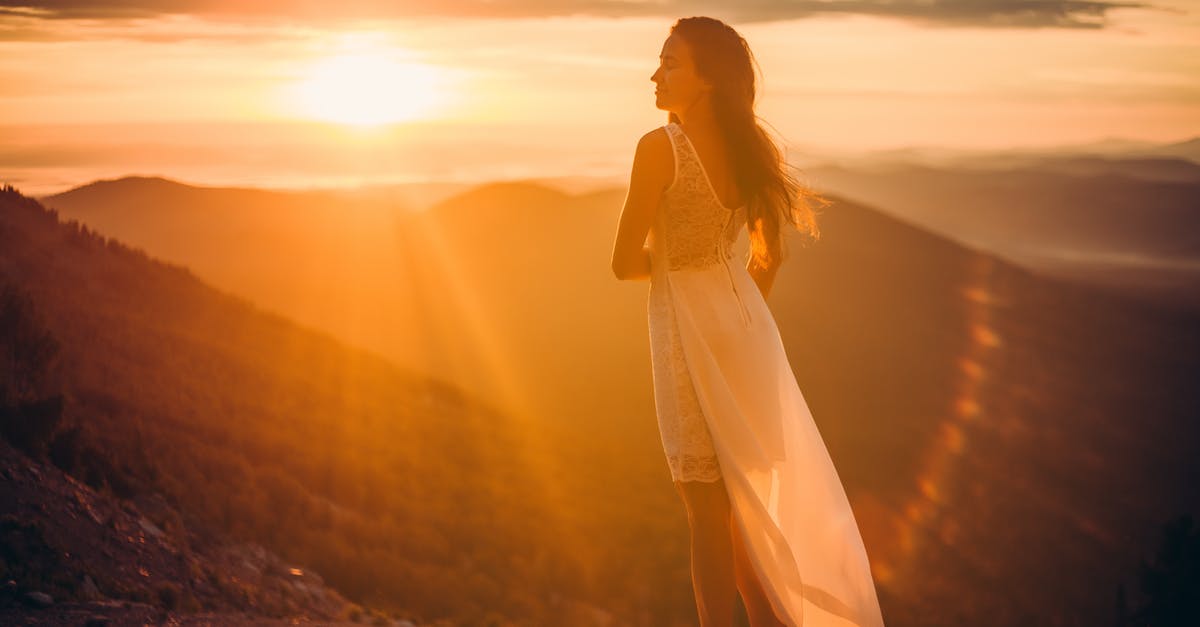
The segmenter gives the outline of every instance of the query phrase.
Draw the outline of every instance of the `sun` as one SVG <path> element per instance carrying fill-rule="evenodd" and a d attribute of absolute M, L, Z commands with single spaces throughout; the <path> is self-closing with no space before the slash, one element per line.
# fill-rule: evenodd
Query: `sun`
<path fill-rule="evenodd" d="M 336 54 L 314 63 L 305 73 L 305 78 L 294 85 L 290 99 L 305 118 L 358 126 L 372 126 L 430 118 L 445 104 L 447 93 L 445 77 L 434 67 L 399 59 L 399 51 L 381 48 Z"/>

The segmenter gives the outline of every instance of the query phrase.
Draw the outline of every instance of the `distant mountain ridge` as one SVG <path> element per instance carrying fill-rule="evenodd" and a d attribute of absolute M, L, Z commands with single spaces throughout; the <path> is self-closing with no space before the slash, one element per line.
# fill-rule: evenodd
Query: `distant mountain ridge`
<path fill-rule="evenodd" d="M 1182 160 L 1200 165 L 1200 136 L 1173 142 L 1157 142 L 1113 137 L 1095 141 L 1046 147 L 1017 147 L 997 149 L 964 149 L 933 146 L 912 146 L 891 149 L 868 151 L 858 154 L 833 154 L 813 155 L 805 165 L 811 165 L 823 162 L 858 168 L 870 169 L 907 164 L 921 166 L 945 168 L 970 167 L 1021 167 L 1045 161 L 1100 158 L 1105 159 L 1138 161 L 1146 159 Z"/>
<path fill-rule="evenodd" d="M 808 169 L 810 181 L 819 189 L 871 204 L 896 217 L 1019 264 L 1045 275 L 1108 288 L 1169 306 L 1200 311 L 1200 181 L 1200 167 L 1186 161 L 1154 159 L 1137 160 L 1081 159 L 1052 157 L 1024 164 L 961 169 L 908 165 L 872 170 L 827 166 Z"/>

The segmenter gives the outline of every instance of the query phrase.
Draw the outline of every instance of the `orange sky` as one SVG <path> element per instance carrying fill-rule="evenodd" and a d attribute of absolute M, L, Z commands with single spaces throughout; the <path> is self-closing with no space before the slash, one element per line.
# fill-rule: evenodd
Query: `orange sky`
<path fill-rule="evenodd" d="M 682 1 L 667 15 L 647 15 L 649 3 L 590 3 L 601 15 L 547 15 L 537 2 L 504 4 L 510 15 L 487 16 L 488 4 L 460 1 L 454 15 L 398 15 L 388 12 L 394 3 L 348 2 L 343 13 L 300 13 L 307 3 L 133 2 L 113 3 L 39 3 L 45 9 L 0 9 L 0 178 L 34 194 L 54 191 L 101 177 L 151 173 L 201 184 L 313 186 L 431 179 L 481 179 L 579 174 L 624 177 L 640 133 L 665 122 L 665 113 L 655 109 L 651 76 L 666 32 L 676 16 L 696 14 Z M 950 11 L 980 3 L 944 2 L 942 10 L 914 0 L 883 4 L 861 2 L 835 13 L 815 8 L 850 4 L 806 4 L 816 14 L 711 14 L 729 21 L 749 40 L 763 72 L 758 113 L 800 153 L 827 154 L 909 146 L 984 148 L 1073 144 L 1113 137 L 1168 142 L 1200 135 L 1200 2 L 1193 0 L 1133 8 L 1108 8 L 1099 16 Z M 437 3 L 409 3 L 435 14 Z"/>

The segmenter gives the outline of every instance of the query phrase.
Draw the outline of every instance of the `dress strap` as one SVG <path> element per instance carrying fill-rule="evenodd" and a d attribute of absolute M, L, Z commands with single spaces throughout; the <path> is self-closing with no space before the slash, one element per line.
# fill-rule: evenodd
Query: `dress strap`
<path fill-rule="evenodd" d="M 667 133 L 672 147 L 674 173 L 672 181 L 672 186 L 676 185 L 680 176 L 681 168 L 682 153 L 683 148 L 680 136 L 680 130 L 675 123 L 668 123 L 663 127 Z"/>

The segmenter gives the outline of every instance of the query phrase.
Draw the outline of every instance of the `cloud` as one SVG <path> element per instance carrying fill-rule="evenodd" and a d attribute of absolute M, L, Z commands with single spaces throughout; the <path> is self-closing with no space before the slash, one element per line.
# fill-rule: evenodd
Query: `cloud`
<path fill-rule="evenodd" d="M 0 0 L 0 21 L 10 17 L 43 20 L 81 19 L 98 20 L 129 20 L 176 14 L 239 19 L 269 18 L 302 21 L 349 19 L 389 19 L 430 17 L 525 18 L 582 15 L 601 17 L 658 17 L 671 18 L 695 15 L 710 15 L 735 24 L 790 20 L 837 14 L 888 17 L 941 27 L 1039 28 L 1104 29 L 1108 12 L 1119 8 L 1160 9 L 1147 3 L 1098 0 L 742 0 L 736 3 L 717 0 L 429 0 L 346 0 L 318 4 L 307 0 L 53 0 L 19 0 L 12 2 Z"/>

